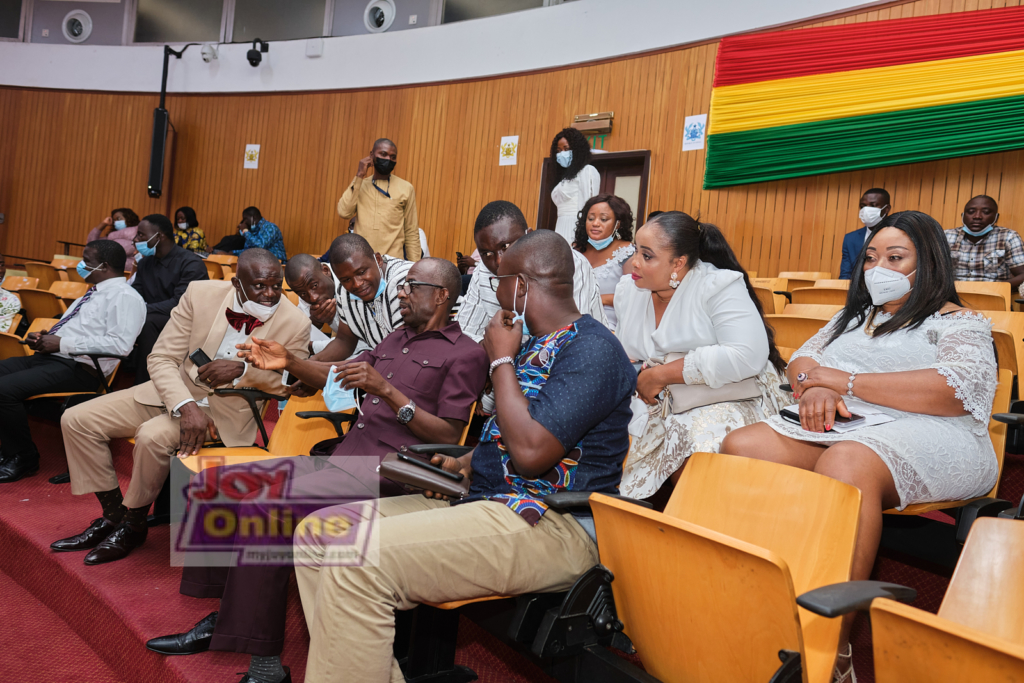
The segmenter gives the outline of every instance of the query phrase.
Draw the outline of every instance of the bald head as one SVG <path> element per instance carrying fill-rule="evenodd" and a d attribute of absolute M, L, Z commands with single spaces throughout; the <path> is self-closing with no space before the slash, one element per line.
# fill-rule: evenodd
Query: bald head
<path fill-rule="evenodd" d="M 519 239 L 509 248 L 501 262 L 501 274 L 521 273 L 540 281 L 545 281 L 551 284 L 565 284 L 572 285 L 575 271 L 575 265 L 570 247 L 564 238 L 550 230 L 536 230 Z"/>
<path fill-rule="evenodd" d="M 458 268 L 448 260 L 432 257 L 427 257 L 418 261 L 415 267 L 417 279 L 442 286 L 448 291 L 447 309 L 449 313 L 461 292 L 462 281 Z"/>
<path fill-rule="evenodd" d="M 316 258 L 308 254 L 298 254 L 290 259 L 285 268 L 285 277 L 289 284 L 302 279 L 307 279 L 311 273 L 321 270 L 321 264 Z"/>
<path fill-rule="evenodd" d="M 232 283 L 239 295 L 239 302 L 251 301 L 266 306 L 274 306 L 280 301 L 283 276 L 280 262 L 268 249 L 252 248 L 242 252 L 238 259 L 236 277 L 232 278 Z"/>
<path fill-rule="evenodd" d="M 251 248 L 246 250 L 238 257 L 237 269 L 240 274 L 244 269 L 256 268 L 257 269 L 275 269 L 280 276 L 281 265 L 280 260 L 269 251 L 261 248 Z"/>

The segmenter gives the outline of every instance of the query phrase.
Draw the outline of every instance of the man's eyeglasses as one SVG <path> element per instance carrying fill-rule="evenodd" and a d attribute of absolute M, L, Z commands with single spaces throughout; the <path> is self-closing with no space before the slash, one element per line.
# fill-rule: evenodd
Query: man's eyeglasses
<path fill-rule="evenodd" d="M 506 278 L 513 277 L 517 277 L 518 274 L 509 274 L 511 275 L 497 276 L 490 276 L 489 281 L 492 291 L 496 293 L 501 279 Z"/>
<path fill-rule="evenodd" d="M 412 280 L 407 280 L 404 284 L 400 285 L 398 289 L 406 295 L 409 295 L 414 287 L 421 286 L 427 286 L 442 289 L 447 289 L 445 286 L 424 282 Z"/>

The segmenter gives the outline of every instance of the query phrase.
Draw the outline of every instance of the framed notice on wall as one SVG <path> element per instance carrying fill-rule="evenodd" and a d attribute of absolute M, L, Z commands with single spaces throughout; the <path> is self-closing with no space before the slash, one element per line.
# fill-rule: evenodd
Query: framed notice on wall
<path fill-rule="evenodd" d="M 247 144 L 245 149 L 243 169 L 257 169 L 259 164 L 260 144 Z"/>

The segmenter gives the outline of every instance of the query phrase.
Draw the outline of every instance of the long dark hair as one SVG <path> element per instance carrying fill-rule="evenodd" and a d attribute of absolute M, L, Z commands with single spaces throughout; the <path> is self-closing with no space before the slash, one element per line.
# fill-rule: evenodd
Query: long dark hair
<path fill-rule="evenodd" d="M 857 327 L 864 323 L 868 315 L 876 311 L 864 281 L 864 264 L 867 247 L 883 228 L 892 227 L 901 230 L 909 237 L 917 252 L 917 268 L 914 285 L 907 301 L 892 317 L 874 330 L 873 337 L 889 334 L 902 329 L 917 329 L 929 317 L 940 310 L 948 302 L 963 306 L 955 290 L 955 273 L 949 248 L 942 227 L 930 215 L 917 211 L 902 211 L 886 217 L 877 228 L 870 232 L 854 266 L 845 306 L 827 343 L 831 343 L 840 337 L 855 319 Z"/>
<path fill-rule="evenodd" d="M 786 364 L 776 346 L 774 330 L 765 319 L 763 308 L 753 289 L 746 271 L 740 264 L 721 231 L 712 224 L 699 222 L 687 214 L 677 211 L 667 211 L 646 222 L 645 227 L 656 226 L 662 233 L 676 259 L 685 255 L 689 269 L 695 267 L 698 259 L 712 265 L 721 270 L 730 270 L 740 273 L 749 296 L 763 322 L 769 345 L 769 360 L 780 373 L 784 372 Z"/>
<path fill-rule="evenodd" d="M 585 136 L 577 129 L 571 127 L 561 130 L 552 140 L 550 155 L 552 162 L 556 183 L 575 178 L 578 174 L 591 161 L 591 147 Z M 564 137 L 572 152 L 572 162 L 568 168 L 564 168 L 557 163 L 556 156 L 558 152 L 558 141 Z"/>
<path fill-rule="evenodd" d="M 180 212 L 184 215 L 186 224 L 190 228 L 194 228 L 200 226 L 194 209 L 188 206 L 182 206 L 177 209 L 175 213 L 175 219 L 177 213 Z"/>
<path fill-rule="evenodd" d="M 627 241 L 632 241 L 633 216 L 632 211 L 627 202 L 617 196 L 609 194 L 599 194 L 589 199 L 584 205 L 578 216 L 574 238 L 575 242 L 574 247 L 579 252 L 584 253 L 590 248 L 586 227 L 588 213 L 593 206 L 600 203 L 607 203 L 619 224 L 617 228 L 618 238 Z"/>

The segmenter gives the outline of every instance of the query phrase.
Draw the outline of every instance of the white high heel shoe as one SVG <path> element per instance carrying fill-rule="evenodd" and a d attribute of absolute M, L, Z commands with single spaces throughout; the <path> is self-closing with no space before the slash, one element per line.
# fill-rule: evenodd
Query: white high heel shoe
<path fill-rule="evenodd" d="M 846 653 L 838 653 L 837 660 L 833 672 L 832 679 L 832 683 L 857 683 L 857 679 L 854 670 L 852 662 L 852 645 L 848 643 Z M 842 670 L 846 667 L 845 671 Z"/>

